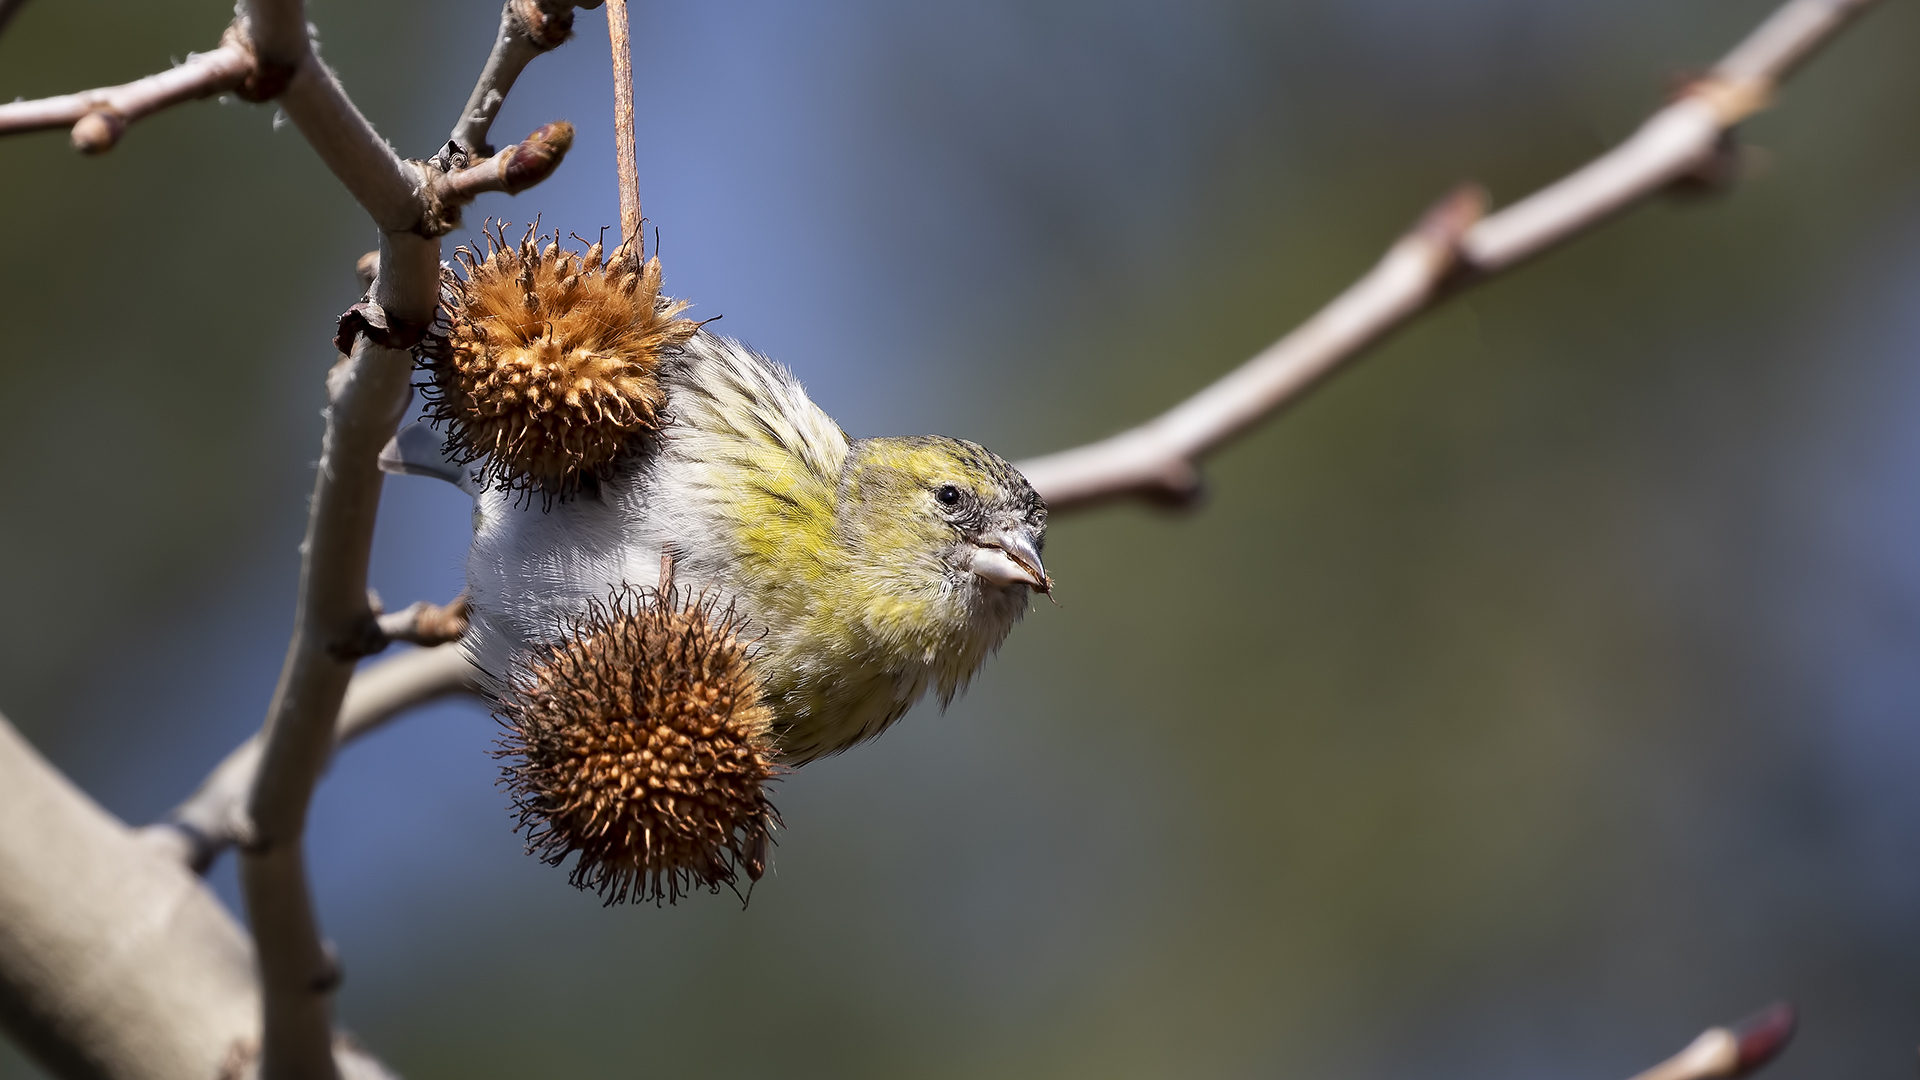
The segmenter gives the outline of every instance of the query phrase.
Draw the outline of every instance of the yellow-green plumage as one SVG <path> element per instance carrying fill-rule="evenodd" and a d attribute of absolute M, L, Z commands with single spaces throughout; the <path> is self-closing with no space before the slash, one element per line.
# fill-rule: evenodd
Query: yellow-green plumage
<path fill-rule="evenodd" d="M 1031 587 L 1047 587 L 1038 561 L 1047 512 L 1028 484 L 1010 465 L 973 443 L 941 437 L 848 439 L 786 372 L 736 343 L 702 333 L 661 367 L 670 423 L 599 489 L 545 511 L 497 493 L 482 495 L 481 522 L 468 572 L 478 614 L 475 653 L 483 667 L 504 678 L 518 647 L 542 638 L 558 616 L 622 583 L 651 584 L 663 552 L 672 554 L 680 584 L 717 592 L 760 637 L 754 661 L 772 710 L 782 758 L 801 763 L 876 735 L 932 688 L 946 701 L 959 691 L 1024 612 Z"/>

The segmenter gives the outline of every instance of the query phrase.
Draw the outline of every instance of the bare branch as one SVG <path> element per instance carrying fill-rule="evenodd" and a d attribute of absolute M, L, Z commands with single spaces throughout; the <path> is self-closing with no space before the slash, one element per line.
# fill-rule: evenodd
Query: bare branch
<path fill-rule="evenodd" d="M 1734 1025 L 1708 1029 L 1677 1055 L 1636 1076 L 1631 1080 L 1711 1080 L 1744 1076 L 1767 1064 L 1783 1049 L 1793 1033 L 1796 1017 L 1794 1010 L 1786 1004 L 1777 1004 Z"/>
<path fill-rule="evenodd" d="M 265 1001 L 262 1071 L 265 1077 L 335 1080 L 329 1006 L 338 971 L 322 944 L 313 914 L 302 849 L 306 813 L 315 783 L 332 753 L 335 721 L 357 659 L 384 643 L 367 599 L 366 574 L 382 479 L 374 460 L 396 427 L 410 395 L 411 356 L 360 337 L 333 386 L 305 541 L 294 634 L 281 678 L 261 734 L 261 760 L 247 809 L 254 829 L 241 861 L 241 879 L 259 958 Z M 384 249 L 376 295 L 387 280 L 391 249 Z"/>
<path fill-rule="evenodd" d="M 493 121 L 519 74 L 533 58 L 562 44 L 571 34 L 574 7 L 597 7 L 601 0 L 578 4 L 560 0 L 508 0 L 503 7 L 500 28 L 496 41 L 461 117 L 449 138 L 472 156 L 488 156 L 495 151 L 486 141 Z"/>
<path fill-rule="evenodd" d="M 85 154 L 101 153 L 115 146 L 131 122 L 172 105 L 237 89 L 254 71 L 253 57 L 243 43 L 228 42 L 208 53 L 191 54 L 177 67 L 127 84 L 37 100 L 0 104 L 0 135 L 71 126 L 73 146 Z M 7 9 L 0 0 L 0 25 L 4 25 Z"/>
<path fill-rule="evenodd" d="M 4 719 L 0 717 L 0 1023 L 55 1075 L 67 1078 L 213 1078 L 259 1031 L 259 999 L 247 937 L 202 883 L 178 863 L 159 856 L 46 762 Z"/>
<path fill-rule="evenodd" d="M 571 123 L 556 121 L 542 126 L 524 140 L 466 168 L 447 174 L 436 182 L 434 196 L 443 215 L 484 193 L 497 191 L 515 194 L 543 181 L 557 168 L 572 144 L 575 133 Z"/>
<path fill-rule="evenodd" d="M 399 641 L 425 646 L 439 646 L 457 641 L 467 628 L 469 608 L 468 598 L 464 594 L 445 605 L 437 605 L 427 601 L 418 601 L 399 612 L 378 615 L 377 621 L 383 636 L 390 641 Z M 351 701 L 353 691 L 350 684 L 347 701 Z"/>
<path fill-rule="evenodd" d="M 252 950 L 244 932 L 207 888 L 145 830 L 132 831 L 73 786 L 0 717 L 0 1025 L 51 1074 L 66 1080 L 193 1080 L 243 1076 L 258 1055 L 261 1003 Z M 345 1040 L 335 1039 L 332 1052 L 344 1080 L 379 1080 L 391 1074 Z"/>
<path fill-rule="evenodd" d="M 263 995 L 262 1075 L 272 1080 L 338 1080 L 331 1050 L 330 1001 L 339 974 L 320 937 L 307 880 L 302 841 L 312 791 L 335 746 L 336 724 L 356 659 L 384 645 L 386 638 L 367 601 L 366 574 L 382 481 L 376 460 L 410 400 L 412 360 L 402 328 L 424 329 L 440 300 L 439 237 L 452 223 L 451 205 L 488 186 L 443 181 L 438 165 L 401 161 L 360 114 L 310 46 L 301 0 L 245 0 L 245 21 L 261 71 L 290 73 L 280 105 L 383 232 L 370 295 L 342 320 L 341 349 L 350 353 L 328 377 L 330 407 L 305 541 L 293 640 L 259 740 L 259 758 L 246 808 L 251 830 L 241 858 L 241 879 L 259 961 Z M 511 191 L 549 175 L 571 141 L 571 128 L 552 124 L 481 175 Z"/>
<path fill-rule="evenodd" d="M 1616 212 L 1714 164 L 1730 128 L 1765 106 L 1778 82 L 1851 18 L 1876 0 L 1790 0 L 1711 71 L 1650 119 L 1625 143 L 1561 181 L 1493 215 L 1476 220 L 1480 197 L 1456 192 L 1398 242 L 1373 270 L 1301 326 L 1223 378 L 1151 421 L 1098 442 L 1023 462 L 1018 466 L 1056 512 L 1129 495 L 1178 502 L 1190 499 L 1199 489 L 1198 460 L 1291 403 L 1335 370 L 1450 291 L 1519 263 L 1604 221 Z"/>
<path fill-rule="evenodd" d="M 455 643 L 405 652 L 357 671 L 349 685 L 334 728 L 333 752 L 411 709 L 457 693 L 477 693 L 473 669 Z M 162 821 L 143 830 L 156 844 L 168 847 L 194 872 L 204 874 L 228 847 L 248 843 L 253 832 L 245 809 L 262 757 L 258 733 L 239 745 L 213 770 L 194 793 Z"/>
<path fill-rule="evenodd" d="M 242 25 L 252 45 L 263 76 L 278 92 L 269 92 L 319 156 L 384 232 L 403 232 L 417 227 L 427 208 L 423 190 L 426 182 L 422 167 L 401 160 L 355 107 L 332 72 L 311 49 L 303 4 L 296 0 L 247 0 Z"/>

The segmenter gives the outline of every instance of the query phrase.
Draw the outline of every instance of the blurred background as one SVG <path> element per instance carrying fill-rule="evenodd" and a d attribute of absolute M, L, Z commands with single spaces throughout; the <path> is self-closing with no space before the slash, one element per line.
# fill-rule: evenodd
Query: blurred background
<path fill-rule="evenodd" d="M 1920 71 L 1920 8 L 1891 2 L 1834 43 L 1748 131 L 1759 172 L 1727 197 L 1663 201 L 1441 309 L 1211 465 L 1209 500 L 1185 515 L 1123 505 L 1060 518 L 1047 547 L 1061 606 L 1039 604 L 963 701 L 778 784 L 788 830 L 746 910 L 731 895 L 611 911 L 521 852 L 490 755 L 495 722 L 470 703 L 427 709 L 343 753 L 314 805 L 311 849 L 321 914 L 345 961 L 339 1019 L 406 1076 L 1022 1077 L 1619 1080 L 1775 998 L 1803 1007 L 1802 1035 L 1770 1077 L 1910 1077 L 1920 1039 Z M 851 434 L 963 434 L 1018 458 L 1138 422 L 1248 356 L 1334 295 L 1448 186 L 1476 178 L 1507 203 L 1607 148 L 1767 14 L 1771 0 L 1350 0 L 1313 2 L 984 0 L 961 4 L 662 0 L 635 6 L 643 194 L 673 291 L 796 371 Z M 285 648 L 334 316 L 354 300 L 353 259 L 375 242 L 365 218 L 272 107 L 199 102 L 142 122 L 105 158 L 75 156 L 61 131 L 1 141 L 0 709 L 105 806 L 134 823 L 161 815 L 261 719 Z M 402 153 L 425 157 L 445 138 L 496 29 L 497 3 L 314 0 L 324 55 Z M 33 0 L 0 40 L 0 99 L 123 82 L 217 41 L 226 4 Z M 588 233 L 616 221 L 604 13 L 523 77 L 493 134 L 502 145 L 554 117 L 573 120 L 581 139 L 553 182 L 467 212 Z M 467 538 L 466 500 L 432 480 L 389 480 L 373 582 L 391 606 L 454 595 Z M 0 1078 L 40 1075 L 0 1046 Z"/>

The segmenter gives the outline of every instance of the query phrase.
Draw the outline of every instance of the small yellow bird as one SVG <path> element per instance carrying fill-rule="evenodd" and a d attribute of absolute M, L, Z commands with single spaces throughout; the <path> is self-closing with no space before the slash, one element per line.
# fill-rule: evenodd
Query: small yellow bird
<path fill-rule="evenodd" d="M 758 639 L 753 658 L 780 759 L 792 766 L 834 753 L 881 733 L 930 690 L 950 702 L 1021 617 L 1033 591 L 1053 587 L 1041 559 L 1048 509 L 1027 481 L 1009 463 L 972 442 L 937 436 L 851 440 L 806 395 L 792 374 L 738 342 L 702 330 L 663 355 L 656 375 L 665 396 L 657 431 L 568 497 L 544 501 L 463 472 L 459 477 L 476 498 L 476 532 L 467 568 L 473 620 L 466 643 L 477 664 L 496 679 L 505 679 L 531 648 L 554 641 L 570 619 L 625 585 L 651 585 L 668 555 L 679 586 L 715 599 Z M 396 444 L 417 459 L 424 434 L 409 430 Z"/>

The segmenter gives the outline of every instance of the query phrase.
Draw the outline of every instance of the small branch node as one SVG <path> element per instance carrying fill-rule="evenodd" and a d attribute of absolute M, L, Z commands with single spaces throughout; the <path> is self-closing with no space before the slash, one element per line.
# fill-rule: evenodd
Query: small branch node
<path fill-rule="evenodd" d="M 421 164 L 430 177 L 425 189 L 430 208 L 417 231 L 428 237 L 442 235 L 458 224 L 461 209 L 481 193 L 498 192 L 517 194 L 548 179 L 557 169 L 574 142 L 575 130 L 567 121 L 553 121 L 535 130 L 519 143 L 510 146 L 486 159 L 469 164 L 457 142 L 450 141 L 447 147 L 461 153 L 453 154 L 444 149 L 440 158 Z"/>
<path fill-rule="evenodd" d="M 321 943 L 320 958 L 320 966 L 308 984 L 312 992 L 321 995 L 331 995 L 344 983 L 344 971 L 337 947 L 331 940 L 325 940 Z"/>
<path fill-rule="evenodd" d="M 389 643 L 389 638 L 383 631 L 379 620 L 370 610 L 347 633 L 328 643 L 325 650 L 330 657 L 340 662 L 352 662 L 384 650 Z"/>
<path fill-rule="evenodd" d="M 1759 77 L 1712 74 L 1687 85 L 1679 96 L 1705 104 L 1720 127 L 1732 127 L 1768 107 L 1772 102 L 1775 88 L 1773 80 Z"/>
<path fill-rule="evenodd" d="M 244 53 L 250 63 L 250 70 L 233 89 L 237 96 L 252 103 L 263 103 L 278 97 L 288 86 L 297 70 L 297 65 L 293 63 L 263 61 L 256 52 L 245 18 L 235 20 L 222 35 L 221 46 L 239 50 Z"/>
<path fill-rule="evenodd" d="M 423 646 L 433 646 L 457 641 L 466 631 L 469 618 L 469 602 L 463 594 L 444 606 L 418 600 L 402 611 L 378 616 L 379 627 L 388 640 L 406 642 Z"/>
<path fill-rule="evenodd" d="M 509 0 L 508 9 L 529 42 L 543 51 L 549 51 L 562 45 L 572 36 L 574 3 L 556 3 L 551 0 Z"/>
<path fill-rule="evenodd" d="M 110 108 L 102 108 L 88 113 L 77 121 L 71 130 L 71 143 L 75 150 L 87 155 L 95 155 L 111 149 L 116 145 L 128 127 L 127 119 Z"/>
<path fill-rule="evenodd" d="M 1737 1043 L 1737 1061 L 1730 1076 L 1744 1076 L 1766 1064 L 1785 1049 L 1797 1026 L 1797 1012 L 1791 1004 L 1780 1002 L 1730 1026 L 1730 1031 Z"/>
<path fill-rule="evenodd" d="M 353 305 L 338 318 L 334 345 L 342 355 L 351 354 L 356 337 L 365 336 L 379 346 L 400 351 L 410 351 L 421 342 L 431 327 L 430 320 L 419 321 L 402 319 L 389 313 L 379 304 L 371 300 L 363 300 Z"/>

